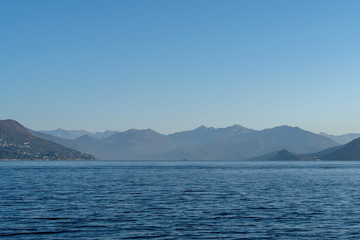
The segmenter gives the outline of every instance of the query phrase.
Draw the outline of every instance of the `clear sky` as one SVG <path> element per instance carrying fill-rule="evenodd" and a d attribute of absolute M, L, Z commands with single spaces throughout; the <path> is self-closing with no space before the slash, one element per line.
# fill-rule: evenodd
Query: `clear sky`
<path fill-rule="evenodd" d="M 33 129 L 84 129 L 92 131 L 137 129 L 151 128 L 162 133 L 168 133 L 196 128 L 201 125 L 221 127 L 237 124 L 256 129 L 262 129 L 286 124 L 317 132 L 323 131 L 332 134 L 337 134 L 360 131 L 360 1 L 302 0 L 297 1 L 261 0 L 202 0 L 142 0 L 105 0 L 93 1 L 54 0 L 36 1 L 1 0 L 0 5 L 0 119 L 14 119 Z"/>

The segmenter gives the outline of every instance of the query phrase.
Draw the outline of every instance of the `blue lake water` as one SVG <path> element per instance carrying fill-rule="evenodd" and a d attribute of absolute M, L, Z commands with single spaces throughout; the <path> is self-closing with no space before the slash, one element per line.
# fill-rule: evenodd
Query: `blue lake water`
<path fill-rule="evenodd" d="M 285 239 L 360 239 L 360 162 L 286 162 L 182 161 L 62 161 L 0 161 L 0 239 L 139 239 Z"/>

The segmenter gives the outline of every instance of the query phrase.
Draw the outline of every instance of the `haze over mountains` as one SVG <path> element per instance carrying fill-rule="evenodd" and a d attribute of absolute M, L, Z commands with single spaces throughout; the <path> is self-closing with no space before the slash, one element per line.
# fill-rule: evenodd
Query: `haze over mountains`
<path fill-rule="evenodd" d="M 323 150 L 318 152 L 312 153 L 302 154 L 291 152 L 285 149 L 281 150 L 281 151 L 269 153 L 264 155 L 255 157 L 248 160 L 259 161 L 266 161 L 270 160 L 275 161 L 303 160 L 333 160 L 337 161 L 348 160 L 360 160 L 360 138 L 357 138 L 348 143 L 344 145 L 341 145 Z"/>
<path fill-rule="evenodd" d="M 352 133 L 340 135 L 336 136 L 337 135 L 331 135 L 321 132 L 320 135 L 327 137 L 340 144 L 346 144 L 350 142 L 355 139 L 359 138 L 360 136 L 360 134 L 358 133 Z"/>
<path fill-rule="evenodd" d="M 200 126 L 200 127 L 194 130 L 185 131 L 171 134 L 167 135 L 173 139 L 181 142 L 184 138 L 188 143 L 192 142 L 194 143 L 200 139 L 197 138 L 202 138 L 208 140 L 217 136 L 221 135 L 221 128 L 215 129 L 217 128 L 210 127 L 208 128 L 204 126 Z M 38 132 L 55 136 L 63 139 L 67 139 L 74 140 L 82 136 L 87 135 L 99 139 L 110 137 L 116 133 L 120 133 L 120 131 L 107 130 L 103 132 L 95 132 L 95 133 L 84 130 L 67 130 L 59 128 L 55 130 L 39 130 Z M 355 139 L 360 137 L 360 133 L 351 133 L 340 135 L 333 135 L 322 132 L 318 134 L 327 137 L 331 139 L 335 142 L 339 144 L 346 144 L 350 142 Z M 212 130 L 218 130 L 216 131 L 207 131 L 207 134 L 202 134 L 202 136 L 197 136 L 196 133 L 197 132 L 205 129 Z M 236 124 L 232 127 L 237 126 L 244 132 L 249 131 L 254 131 L 251 129 L 249 129 Z M 228 127 L 224 129 L 229 129 Z"/>
<path fill-rule="evenodd" d="M 331 160 L 360 160 L 360 138 L 356 139 L 345 145 L 340 145 L 328 137 L 310 132 L 296 127 L 282 126 L 261 130 L 250 129 L 239 125 L 235 125 L 224 128 L 215 128 L 202 126 L 192 130 L 164 135 L 150 129 L 142 130 L 132 129 L 124 132 L 110 131 L 95 134 L 84 131 L 68 131 L 60 129 L 46 133 L 27 129 L 14 120 L 2 120 L 0 124 L 0 159 L 68 159 L 91 160 L 96 158 L 106 160 L 229 160 L 312 160 L 316 159 Z M 65 139 L 54 135 L 66 136 Z M 82 136 L 73 139 L 77 135 Z"/>
<path fill-rule="evenodd" d="M 185 131 L 167 135 L 164 135 L 150 129 L 144 130 L 139 130 L 133 129 L 123 132 L 118 132 L 107 138 L 97 138 L 87 134 L 73 140 L 59 138 L 39 132 L 32 132 L 36 135 L 77 150 L 89 153 L 101 159 L 118 160 L 170 160 L 189 159 L 202 160 L 244 160 L 252 157 L 286 148 L 290 151 L 301 153 L 306 153 L 319 151 L 323 149 L 333 147 L 339 145 L 332 140 L 326 137 L 306 131 L 296 127 L 282 126 L 269 129 L 265 129 L 260 131 L 251 129 L 238 125 L 234 125 L 226 128 L 215 128 L 202 126 L 193 130 Z"/>
<path fill-rule="evenodd" d="M 109 137 L 116 133 L 120 132 L 118 131 L 113 131 L 107 130 L 103 132 L 98 132 L 94 133 L 84 130 L 66 130 L 59 128 L 55 130 L 39 130 L 39 132 L 52 135 L 60 138 L 73 140 L 82 136 L 87 135 L 91 136 L 95 138 L 100 138 L 98 139 Z"/>

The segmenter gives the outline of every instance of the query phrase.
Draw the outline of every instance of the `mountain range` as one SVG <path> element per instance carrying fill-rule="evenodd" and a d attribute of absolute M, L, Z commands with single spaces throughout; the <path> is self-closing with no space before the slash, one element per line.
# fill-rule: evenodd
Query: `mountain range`
<path fill-rule="evenodd" d="M 251 129 L 238 125 L 234 125 L 226 128 L 215 128 L 202 126 L 193 130 L 164 135 L 150 129 L 142 130 L 133 129 L 123 132 L 118 132 L 107 138 L 97 138 L 87 134 L 73 140 L 60 138 L 41 132 L 32 131 L 34 135 L 38 136 L 76 150 L 89 153 L 100 159 L 117 160 L 177 160 L 181 159 L 198 160 L 244 160 L 259 155 L 280 150 L 285 148 L 295 152 L 304 153 L 319 151 L 326 148 L 337 146 L 338 144 L 332 140 L 326 137 L 306 131 L 296 127 L 282 126 L 277 127 L 260 131 Z"/>
<path fill-rule="evenodd" d="M 112 136 L 114 134 L 120 132 L 118 131 L 113 131 L 107 130 L 103 132 L 97 132 L 93 133 L 85 130 L 66 130 L 59 128 L 55 130 L 39 130 L 39 132 L 46 134 L 52 135 L 60 138 L 73 140 L 82 136 L 87 135 L 91 136 L 98 139 L 105 138 Z"/>
<path fill-rule="evenodd" d="M 39 137 L 35 136 L 23 126 L 19 123 L 13 120 L 0 120 L 0 159 L 21 159 L 44 160 L 55 160 L 59 159 L 78 160 L 95 160 L 96 158 L 89 154 L 82 153 L 73 149 L 67 148 L 63 146 Z"/>
<path fill-rule="evenodd" d="M 321 132 L 320 135 L 327 137 L 338 143 L 342 145 L 351 142 L 351 141 L 360 137 L 360 134 L 358 133 L 352 133 L 341 135 L 331 135 Z"/>
<path fill-rule="evenodd" d="M 179 132 L 172 134 L 164 135 L 150 129 L 140 130 L 132 129 L 123 132 L 113 131 L 106 131 L 102 133 L 92 133 L 82 130 L 69 131 L 60 129 L 52 131 L 36 131 L 27 129 L 14 120 L 1 120 L 0 125 L 0 159 L 74 159 L 133 160 L 180 160 L 184 159 L 191 160 L 312 160 L 316 159 L 329 160 L 360 160 L 360 138 L 356 139 L 345 145 L 340 145 L 332 139 L 322 134 L 316 134 L 296 127 L 282 126 L 261 130 L 250 129 L 239 125 L 235 125 L 223 128 L 215 128 L 202 126 L 192 130 Z"/>
<path fill-rule="evenodd" d="M 216 129 L 211 127 L 209 128 L 202 126 L 194 130 L 185 131 L 168 135 L 176 141 L 180 141 L 181 142 L 185 140 L 189 143 L 190 142 L 194 143 L 202 138 L 204 140 L 208 140 L 215 137 L 221 135 L 221 128 Z M 95 133 L 84 130 L 67 130 L 59 128 L 54 130 L 40 130 L 37 131 L 45 134 L 52 135 L 64 139 L 74 140 L 82 136 L 87 135 L 99 139 L 107 138 L 117 133 L 120 133 L 120 131 L 107 130 L 102 132 L 95 132 Z M 355 139 L 360 137 L 360 133 L 351 133 L 340 135 L 333 135 L 322 132 L 318 134 L 331 139 L 335 142 L 341 145 L 346 144 L 350 142 Z M 238 125 L 233 125 L 239 127 L 237 131 L 240 129 L 244 132 L 252 130 Z M 204 133 L 200 136 L 196 135 L 203 130 L 205 130 Z M 210 131 L 214 129 L 216 131 Z M 231 128 L 226 128 L 232 130 Z"/>
<path fill-rule="evenodd" d="M 346 144 L 333 147 L 314 153 L 302 154 L 291 152 L 286 149 L 276 152 L 266 154 L 249 159 L 247 160 L 258 161 L 264 161 L 271 160 L 275 161 L 292 160 L 333 160 L 337 161 L 348 160 L 348 161 L 355 160 L 360 160 L 360 138 L 357 138 Z"/>

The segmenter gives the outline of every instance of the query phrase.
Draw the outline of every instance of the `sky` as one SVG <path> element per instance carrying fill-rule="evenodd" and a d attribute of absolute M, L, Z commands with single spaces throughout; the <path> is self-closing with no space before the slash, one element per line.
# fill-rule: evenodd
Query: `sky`
<path fill-rule="evenodd" d="M 89 131 L 140 129 L 150 128 L 164 134 L 196 128 L 201 125 L 216 127 L 224 127 L 236 124 L 255 129 L 261 129 L 284 125 L 295 126 L 318 133 L 340 134 L 360 131 L 360 1 L 304 0 L 299 1 L 261 0 L 163 0 L 97 0 L 53 0 L 37 1 L 1 0 L 0 5 L 0 119 L 15 119 L 27 127 L 37 130 L 63 129 L 85 129 Z"/>

